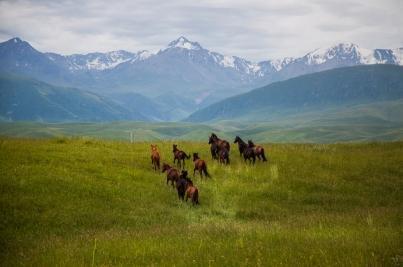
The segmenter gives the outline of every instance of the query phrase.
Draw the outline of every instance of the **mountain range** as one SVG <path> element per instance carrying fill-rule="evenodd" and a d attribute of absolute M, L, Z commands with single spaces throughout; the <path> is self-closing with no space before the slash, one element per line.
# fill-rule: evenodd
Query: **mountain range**
<path fill-rule="evenodd" d="M 331 47 L 314 50 L 301 57 L 252 62 L 236 56 L 229 56 L 207 50 L 198 43 L 190 41 L 184 37 L 180 37 L 155 53 L 143 50 L 135 53 L 121 50 L 105 53 L 76 54 L 67 56 L 54 53 L 43 53 L 32 47 L 29 43 L 18 38 L 14 38 L 0 44 L 0 72 L 24 76 L 59 87 L 68 88 L 75 88 L 101 96 L 133 114 L 138 113 L 143 120 L 177 120 L 187 117 L 193 112 L 226 98 L 275 82 L 303 75 L 341 67 L 374 64 L 386 64 L 403 65 L 403 48 L 389 49 L 365 49 L 351 43 L 342 43 Z"/>
<path fill-rule="evenodd" d="M 265 122 L 279 120 L 283 120 L 287 117 L 305 114 L 309 114 L 310 119 L 328 111 L 345 111 L 359 105 L 382 103 L 395 100 L 403 100 L 403 67 L 398 65 L 372 65 L 338 68 L 311 74 L 303 75 L 283 81 L 273 83 L 261 88 L 220 101 L 196 112 L 189 116 L 185 121 L 194 122 L 202 122 L 224 120 L 247 121 L 260 121 Z M 359 115 L 367 115 L 366 111 Z"/>

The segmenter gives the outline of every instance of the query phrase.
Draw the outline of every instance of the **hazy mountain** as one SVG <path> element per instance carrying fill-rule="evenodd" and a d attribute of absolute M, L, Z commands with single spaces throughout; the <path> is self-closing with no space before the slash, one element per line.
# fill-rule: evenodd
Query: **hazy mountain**
<path fill-rule="evenodd" d="M 234 56 L 229 56 L 207 50 L 198 43 L 191 41 L 181 36 L 154 54 L 144 50 L 134 53 L 121 50 L 105 53 L 91 53 L 83 55 L 77 54 L 65 56 L 53 53 L 42 53 L 33 48 L 30 44 L 18 38 L 14 38 L 0 44 L 0 71 L 24 75 L 53 84 L 58 85 L 79 88 L 106 95 L 119 95 L 127 93 L 141 94 L 149 98 L 156 98 L 171 105 L 165 119 L 171 120 L 185 117 L 195 111 L 217 101 L 273 82 L 287 79 L 301 75 L 341 67 L 368 64 L 391 64 L 402 65 L 403 48 L 395 49 L 365 49 L 350 43 L 343 43 L 327 48 L 318 49 L 298 58 L 286 58 L 257 62 L 253 62 Z"/>
<path fill-rule="evenodd" d="M 403 98 L 403 67 L 391 65 L 371 65 L 340 68 L 306 75 L 279 82 L 236 96 L 232 97 L 209 106 L 192 114 L 186 121 L 199 122 L 228 119 L 266 121 L 292 114 L 300 114 L 306 112 L 321 112 L 326 109 L 333 108 L 342 108 L 348 105 L 353 105 L 400 99 Z"/>
<path fill-rule="evenodd" d="M 16 121 L 20 120 L 39 121 L 57 122 L 64 121 L 105 121 L 124 120 L 147 121 L 148 119 L 133 108 L 129 110 L 104 97 L 88 92 L 73 88 L 59 87 L 50 85 L 36 80 L 8 74 L 0 74 L 0 116 L 1 120 Z"/>

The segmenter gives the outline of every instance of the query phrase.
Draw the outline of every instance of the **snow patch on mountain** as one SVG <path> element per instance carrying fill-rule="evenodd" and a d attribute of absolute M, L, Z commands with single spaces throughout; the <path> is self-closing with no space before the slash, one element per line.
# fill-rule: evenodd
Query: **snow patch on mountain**
<path fill-rule="evenodd" d="M 185 38 L 185 37 L 182 36 L 177 39 L 169 43 L 167 47 L 164 49 L 161 50 L 163 51 L 169 49 L 175 48 L 191 50 L 200 50 L 203 48 L 196 42 L 192 42 Z"/>

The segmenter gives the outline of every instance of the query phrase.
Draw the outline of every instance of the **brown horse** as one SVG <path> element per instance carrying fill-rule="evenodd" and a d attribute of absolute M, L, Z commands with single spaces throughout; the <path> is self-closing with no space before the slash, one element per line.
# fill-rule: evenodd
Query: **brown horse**
<path fill-rule="evenodd" d="M 194 186 L 192 180 L 188 178 L 187 177 L 187 171 L 185 171 L 184 177 L 187 181 L 187 188 L 185 194 L 185 201 L 187 202 L 190 197 L 191 200 L 193 205 L 198 204 L 199 204 L 199 195 L 197 187 Z"/>
<path fill-rule="evenodd" d="M 167 174 L 167 178 L 166 183 L 167 185 L 170 180 L 171 182 L 172 187 L 174 187 L 174 183 L 178 180 L 180 175 L 179 170 L 176 169 L 165 163 L 164 164 L 163 162 L 162 169 L 163 174 L 166 170 Z"/>
<path fill-rule="evenodd" d="M 217 144 L 219 150 L 224 147 L 228 150 L 229 153 L 230 149 L 230 145 L 228 141 L 218 138 L 218 136 L 216 134 L 212 133 L 209 139 L 209 144 L 213 144 L 213 143 Z"/>
<path fill-rule="evenodd" d="M 188 155 L 183 151 L 178 149 L 176 144 L 173 144 L 173 148 L 174 160 L 173 162 L 177 161 L 177 165 L 181 168 L 184 168 L 185 164 L 185 159 L 189 159 L 191 157 Z M 182 160 L 182 165 L 181 163 Z"/>
<path fill-rule="evenodd" d="M 160 155 L 157 148 L 157 145 L 155 145 L 151 144 L 151 162 L 154 168 L 154 170 L 160 169 Z"/>
<path fill-rule="evenodd" d="M 226 147 L 223 147 L 219 150 L 218 155 L 219 153 L 218 158 L 219 156 L 219 162 L 223 164 L 227 164 L 226 165 L 230 163 L 229 154 L 229 152 Z"/>
<path fill-rule="evenodd" d="M 257 147 L 251 140 L 248 140 L 248 146 L 253 148 L 256 156 L 259 160 L 261 160 L 265 162 L 267 161 L 267 159 L 265 155 L 265 152 L 263 147 L 258 145 Z"/>
<path fill-rule="evenodd" d="M 255 150 L 246 143 L 238 136 L 237 135 L 233 143 L 238 143 L 238 146 L 240 154 L 244 157 L 244 161 L 249 160 L 249 163 L 253 163 L 254 164 L 256 160 L 256 157 Z"/>
<path fill-rule="evenodd" d="M 187 177 L 188 173 L 186 170 L 182 170 L 182 171 L 176 184 L 176 186 L 178 194 L 179 199 L 188 201 L 187 200 L 190 198 L 193 204 L 199 204 L 198 194 L 198 190 L 193 184 L 192 180 Z M 186 195 L 186 200 L 185 198 Z"/>
<path fill-rule="evenodd" d="M 203 172 L 206 177 L 210 177 L 210 176 L 207 170 L 207 165 L 205 161 L 199 158 L 198 153 L 193 153 L 194 170 L 194 174 L 193 175 L 195 176 L 196 169 L 198 171 L 202 179 L 203 176 Z"/>

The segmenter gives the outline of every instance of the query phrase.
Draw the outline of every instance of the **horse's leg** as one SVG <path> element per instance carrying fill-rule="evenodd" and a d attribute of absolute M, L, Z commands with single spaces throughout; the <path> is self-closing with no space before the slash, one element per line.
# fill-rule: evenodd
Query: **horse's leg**
<path fill-rule="evenodd" d="M 203 168 L 199 169 L 199 173 L 201 178 L 203 178 L 202 169 Z"/>

